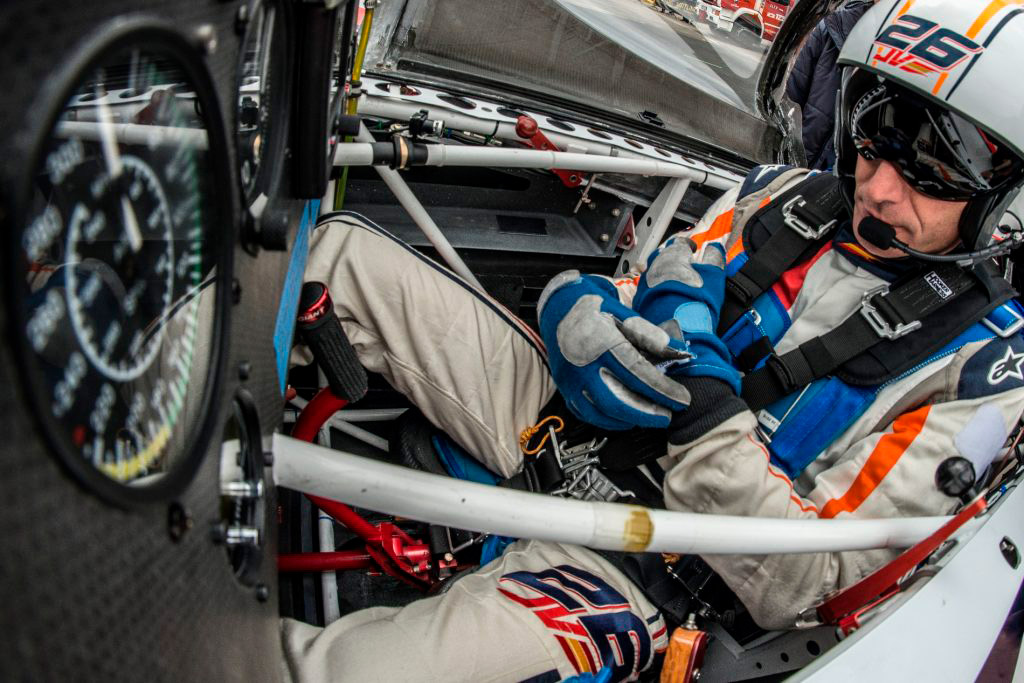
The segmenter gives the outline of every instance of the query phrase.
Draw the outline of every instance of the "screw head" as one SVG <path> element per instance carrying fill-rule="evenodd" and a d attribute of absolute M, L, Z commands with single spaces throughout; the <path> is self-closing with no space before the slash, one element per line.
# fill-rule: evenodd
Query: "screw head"
<path fill-rule="evenodd" d="M 611 215 L 616 218 L 621 216 L 622 212 L 620 208 L 616 207 L 611 210 Z"/>
<path fill-rule="evenodd" d="M 264 603 L 268 601 L 270 596 L 270 592 L 268 587 L 264 584 L 260 583 L 255 586 L 254 593 L 256 598 L 258 602 Z"/>
<path fill-rule="evenodd" d="M 238 376 L 241 381 L 245 381 L 248 380 L 251 374 L 252 366 L 250 362 L 246 360 L 239 362 L 238 371 Z"/>
<path fill-rule="evenodd" d="M 606 243 L 610 241 L 610 235 L 607 233 L 602 233 L 599 238 L 601 242 Z"/>

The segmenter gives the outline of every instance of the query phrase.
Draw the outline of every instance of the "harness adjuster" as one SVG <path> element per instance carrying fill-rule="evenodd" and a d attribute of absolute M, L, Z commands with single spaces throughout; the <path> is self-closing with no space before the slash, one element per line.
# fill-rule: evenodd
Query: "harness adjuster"
<path fill-rule="evenodd" d="M 1008 338 L 1014 335 L 1024 327 L 1024 317 L 1011 306 L 1004 305 L 983 318 L 981 322 L 1000 338 Z M 990 319 L 1001 312 L 1005 313 L 1008 319 L 1005 325 L 1001 327 L 997 322 Z"/>
<path fill-rule="evenodd" d="M 882 338 L 893 340 L 901 337 L 920 328 L 921 324 L 920 320 L 915 320 L 909 323 L 898 323 L 894 325 L 885 319 L 874 303 L 875 296 L 886 296 L 889 292 L 889 288 L 886 284 L 866 292 L 862 297 L 860 312 L 862 316 L 869 324 L 875 333 Z"/>
<path fill-rule="evenodd" d="M 822 237 L 837 224 L 836 218 L 821 225 L 815 226 L 810 224 L 796 213 L 807 205 L 802 195 L 797 195 L 782 206 L 783 223 L 806 239 L 811 240 L 817 240 Z"/>

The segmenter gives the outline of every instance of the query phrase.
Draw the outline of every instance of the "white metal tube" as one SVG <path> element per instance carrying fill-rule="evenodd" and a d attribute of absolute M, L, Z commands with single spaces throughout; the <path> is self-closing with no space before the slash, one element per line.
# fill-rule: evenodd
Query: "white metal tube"
<path fill-rule="evenodd" d="M 338 417 L 341 413 L 357 411 L 341 411 L 330 418 L 325 425 L 335 428 L 365 443 L 385 452 L 389 452 L 389 444 L 387 440 L 381 437 Z M 297 396 L 290 399 L 290 402 L 301 410 L 309 403 L 305 400 Z"/>
<path fill-rule="evenodd" d="M 778 554 L 843 551 L 885 547 L 906 548 L 935 531 L 948 517 L 859 520 L 804 520 L 756 518 L 661 511 L 638 506 L 571 500 L 458 480 L 380 462 L 274 434 L 274 478 L 278 485 L 390 514 L 463 529 L 519 537 L 577 544 L 599 549 L 710 554 Z"/>
<path fill-rule="evenodd" d="M 162 146 L 172 144 L 192 147 L 197 150 L 204 150 L 208 148 L 208 138 L 205 130 L 179 127 L 120 123 L 111 123 L 110 126 L 117 141 L 125 144 Z M 76 137 L 89 140 L 100 140 L 103 123 L 90 121 L 60 121 L 57 126 L 57 136 L 64 138 Z"/>
<path fill-rule="evenodd" d="M 433 109 L 424 104 L 416 104 L 377 97 L 364 96 L 359 101 L 359 114 L 405 121 L 422 109 L 427 109 L 429 118 L 444 120 L 446 127 L 504 140 L 522 141 L 515 131 L 515 124 L 510 122 L 500 122 L 479 118 L 445 109 Z M 561 149 L 582 148 L 588 155 L 607 156 L 644 161 L 653 160 L 649 156 L 640 154 L 633 150 L 567 135 L 545 127 L 544 134 L 550 141 Z M 692 178 L 706 185 L 725 190 L 737 185 L 734 179 L 705 173 L 696 169 L 691 169 L 696 175 Z M 564 166 L 564 168 L 583 171 L 588 169 Z M 335 163 L 344 166 L 336 156 Z M 354 161 L 351 165 L 360 165 Z"/>
<path fill-rule="evenodd" d="M 337 575 L 335 571 L 323 571 L 321 575 L 322 600 L 325 625 L 329 625 L 340 618 L 340 605 L 338 597 Z M 321 552 L 331 552 L 335 550 L 334 521 L 330 516 L 318 511 L 319 548 Z"/>
<path fill-rule="evenodd" d="M 375 169 L 414 221 L 451 269 L 469 283 L 482 292 L 486 291 L 458 254 L 397 171 L 383 166 L 376 166 Z M 360 123 L 360 131 L 356 139 L 362 143 L 371 143 L 375 141 L 364 124 Z M 343 143 L 338 145 L 339 150 L 347 146 Z"/>
<path fill-rule="evenodd" d="M 687 179 L 703 184 L 710 174 L 678 164 L 648 159 L 635 159 L 564 152 L 457 145 L 435 144 L 427 146 L 426 166 L 490 167 L 545 169 L 570 169 L 583 172 L 604 173 L 614 173 Z M 368 143 L 362 149 L 359 142 L 338 145 L 334 162 L 339 165 L 366 165 Z M 397 176 L 396 172 L 377 165 L 378 171 L 389 171 Z"/>
<path fill-rule="evenodd" d="M 375 409 L 346 409 L 332 416 L 329 422 L 333 425 L 334 420 L 345 422 L 366 422 L 387 421 L 392 420 L 397 418 L 407 411 L 407 408 L 399 408 L 391 409 L 387 408 Z"/>

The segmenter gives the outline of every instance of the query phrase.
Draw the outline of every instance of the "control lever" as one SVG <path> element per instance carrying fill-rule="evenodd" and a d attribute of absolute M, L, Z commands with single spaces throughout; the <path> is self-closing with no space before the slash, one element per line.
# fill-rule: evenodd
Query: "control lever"
<path fill-rule="evenodd" d="M 945 459 L 936 469 L 936 484 L 941 491 L 948 496 L 958 498 L 967 505 L 978 495 L 974 487 L 976 481 L 976 474 L 973 464 L 965 458 L 957 456 Z"/>
<path fill-rule="evenodd" d="M 308 345 L 321 368 L 333 393 L 339 398 L 354 402 L 366 394 L 368 386 L 367 376 L 333 309 L 333 304 L 326 284 L 314 281 L 304 283 L 300 295 L 297 328 L 302 340 Z"/>

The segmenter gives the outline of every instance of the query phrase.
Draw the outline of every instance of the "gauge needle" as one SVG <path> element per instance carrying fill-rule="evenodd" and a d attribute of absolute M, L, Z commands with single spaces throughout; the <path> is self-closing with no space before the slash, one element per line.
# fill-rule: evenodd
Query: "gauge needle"
<path fill-rule="evenodd" d="M 112 118 L 109 107 L 103 99 L 97 85 L 96 91 L 97 97 L 97 113 L 100 125 L 101 146 L 108 173 L 113 183 L 119 181 L 123 173 L 123 166 L 116 139 Z M 129 199 L 122 194 L 121 199 L 122 217 L 128 239 L 129 245 L 133 253 L 139 252 L 144 244 L 137 219 Z"/>

